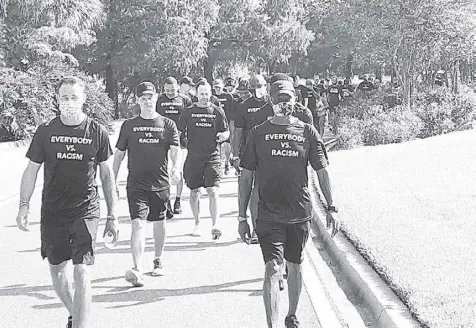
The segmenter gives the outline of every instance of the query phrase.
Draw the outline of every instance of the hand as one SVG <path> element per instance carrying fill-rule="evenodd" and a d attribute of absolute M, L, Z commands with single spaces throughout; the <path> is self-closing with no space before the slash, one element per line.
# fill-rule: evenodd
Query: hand
<path fill-rule="evenodd" d="M 116 194 L 117 198 L 119 198 L 119 194 L 120 195 L 118 186 L 116 186 Z"/>
<path fill-rule="evenodd" d="M 250 243 L 251 236 L 251 232 L 250 227 L 247 221 L 241 221 L 243 222 L 239 222 L 238 232 L 242 241 L 249 245 Z"/>
<path fill-rule="evenodd" d="M 108 232 L 112 232 L 114 236 L 114 240 L 118 240 L 119 233 L 119 229 L 117 227 L 116 223 L 117 221 L 113 215 L 109 216 L 106 222 L 104 231 L 103 235 L 103 239 L 105 237 Z"/>
<path fill-rule="evenodd" d="M 340 222 L 338 218 L 338 214 L 335 212 L 330 212 L 329 210 L 326 217 L 327 229 L 331 229 L 332 227 L 331 238 L 332 238 L 339 232 L 340 228 Z"/>
<path fill-rule="evenodd" d="M 16 219 L 18 228 L 23 231 L 29 231 L 28 226 L 29 228 L 29 210 L 28 206 L 24 205 L 19 208 L 19 211 Z"/>
<path fill-rule="evenodd" d="M 241 163 L 240 158 L 237 157 L 236 159 L 231 159 L 230 161 L 233 167 L 238 171 L 240 171 L 240 165 Z"/>
<path fill-rule="evenodd" d="M 173 184 L 178 184 L 181 178 L 181 176 L 180 171 L 176 168 L 171 168 L 170 173 L 170 183 Z"/>
<path fill-rule="evenodd" d="M 218 134 L 217 132 L 216 139 L 217 143 L 222 143 L 228 139 L 228 138 L 223 132 L 219 132 Z"/>

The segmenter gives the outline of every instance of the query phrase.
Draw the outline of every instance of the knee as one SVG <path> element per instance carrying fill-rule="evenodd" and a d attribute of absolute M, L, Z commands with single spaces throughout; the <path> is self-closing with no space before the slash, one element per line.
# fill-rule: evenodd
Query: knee
<path fill-rule="evenodd" d="M 217 187 L 207 187 L 206 189 L 209 196 L 210 197 L 214 198 L 218 196 L 218 192 Z"/>
<path fill-rule="evenodd" d="M 279 279 L 281 278 L 281 269 L 280 271 L 281 265 L 276 261 L 278 260 L 272 260 L 265 263 L 265 278 L 270 280 Z"/>
<path fill-rule="evenodd" d="M 84 283 L 88 281 L 89 280 L 88 269 L 87 265 L 85 264 L 78 264 L 74 265 L 74 279 L 75 283 Z"/>
<path fill-rule="evenodd" d="M 133 220 L 132 221 L 132 229 L 135 231 L 139 230 L 144 229 L 146 225 L 146 221 L 141 219 L 135 219 Z"/>
<path fill-rule="evenodd" d="M 190 198 L 196 198 L 200 196 L 200 189 L 198 188 L 196 189 L 194 189 L 190 191 Z"/>
<path fill-rule="evenodd" d="M 66 264 L 68 264 L 65 262 L 57 265 L 50 264 L 50 271 L 52 278 L 59 278 L 65 275 Z"/>
<path fill-rule="evenodd" d="M 154 228 L 157 229 L 164 229 L 165 227 L 165 222 L 167 221 L 163 220 L 160 220 L 162 221 L 156 221 L 152 224 L 154 224 Z"/>

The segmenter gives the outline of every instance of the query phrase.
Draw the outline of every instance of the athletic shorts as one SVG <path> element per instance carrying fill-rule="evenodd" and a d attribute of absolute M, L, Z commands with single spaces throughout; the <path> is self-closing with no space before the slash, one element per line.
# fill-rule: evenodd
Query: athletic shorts
<path fill-rule="evenodd" d="M 152 222 L 165 220 L 167 208 L 167 204 L 170 196 L 170 190 L 168 189 L 160 191 L 149 191 L 127 188 L 127 195 L 131 220 L 137 219 L 150 221 Z"/>
<path fill-rule="evenodd" d="M 43 259 L 48 258 L 49 263 L 53 265 L 58 265 L 68 260 L 72 260 L 73 264 L 81 264 L 94 265 L 94 254 L 95 244 L 99 221 L 98 217 L 83 219 L 76 219 L 72 221 L 66 221 L 60 217 L 49 217 L 46 219 L 42 218 L 40 227 L 41 235 L 41 254 Z"/>
<path fill-rule="evenodd" d="M 303 251 L 309 236 L 310 225 L 310 221 L 294 224 L 288 224 L 258 220 L 257 221 L 256 231 L 259 241 L 265 263 L 275 259 L 279 263 L 283 263 L 283 259 L 291 263 L 300 264 L 303 260 Z"/>
<path fill-rule="evenodd" d="M 188 154 L 184 164 L 184 170 L 183 174 L 185 182 L 188 188 L 192 190 L 202 187 L 208 188 L 209 187 L 218 187 L 220 182 L 220 177 L 221 163 L 219 154 L 208 157 L 196 156 Z"/>

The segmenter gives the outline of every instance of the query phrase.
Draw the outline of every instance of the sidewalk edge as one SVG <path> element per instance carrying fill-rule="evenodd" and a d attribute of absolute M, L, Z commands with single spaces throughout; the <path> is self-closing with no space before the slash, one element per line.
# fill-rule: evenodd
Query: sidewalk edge
<path fill-rule="evenodd" d="M 323 202 L 321 200 L 316 174 L 311 169 L 310 176 L 310 191 L 316 218 L 312 220 L 312 228 L 317 237 L 321 239 L 326 253 L 331 261 L 342 275 L 343 281 L 352 292 L 355 299 L 362 303 L 362 306 L 370 310 L 372 318 L 372 327 L 393 328 L 419 328 L 421 326 L 411 314 L 409 310 L 352 245 L 343 234 L 339 234 L 332 239 L 327 231 L 325 227 L 325 210 Z"/>

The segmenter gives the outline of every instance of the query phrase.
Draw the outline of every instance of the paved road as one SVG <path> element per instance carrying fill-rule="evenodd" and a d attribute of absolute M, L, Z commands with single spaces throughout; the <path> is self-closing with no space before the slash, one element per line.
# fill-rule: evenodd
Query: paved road
<path fill-rule="evenodd" d="M 122 328 L 191 327 L 195 328 L 212 327 L 221 328 L 266 327 L 262 294 L 263 265 L 259 246 L 248 246 L 237 240 L 237 202 L 236 198 L 237 184 L 236 178 L 231 176 L 224 179 L 220 193 L 222 202 L 222 223 L 224 234 L 218 242 L 212 241 L 209 232 L 211 225 L 206 197 L 202 197 L 203 225 L 203 237 L 193 237 L 189 235 L 193 227 L 193 221 L 188 201 L 188 189 L 183 198 L 184 213 L 169 221 L 164 260 L 164 265 L 168 275 L 164 277 L 145 277 L 146 286 L 142 288 L 131 288 L 123 278 L 125 271 L 132 266 L 130 250 L 130 227 L 126 200 L 122 197 L 118 204 L 121 234 L 119 247 L 112 251 L 103 248 L 102 237 L 98 237 L 96 265 L 92 269 L 91 275 L 93 288 L 93 328 L 113 327 Z M 0 327 L 33 327 L 38 328 L 64 327 L 67 314 L 52 289 L 46 261 L 42 261 L 39 251 L 40 242 L 39 229 L 40 187 L 36 190 L 31 202 L 33 224 L 29 233 L 19 231 L 14 224 L 18 200 L 13 196 L 17 191 L 25 161 L 19 164 L 12 161 L 7 164 L 13 174 L 0 169 L 0 181 L 8 181 L 0 200 L 2 216 L 0 231 L 1 264 L 0 269 L 0 312 L 2 316 Z M 306 290 L 304 290 L 298 314 L 303 327 L 319 328 L 320 326 Z M 152 226 L 149 227 L 145 261 L 151 265 L 153 253 Z M 125 195 L 125 168 L 122 167 L 120 177 L 120 192 Z M 283 328 L 287 305 L 285 299 L 281 304 Z M 105 213 L 104 200 L 101 213 Z"/>

